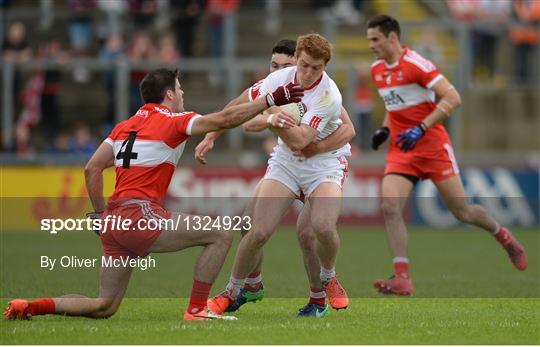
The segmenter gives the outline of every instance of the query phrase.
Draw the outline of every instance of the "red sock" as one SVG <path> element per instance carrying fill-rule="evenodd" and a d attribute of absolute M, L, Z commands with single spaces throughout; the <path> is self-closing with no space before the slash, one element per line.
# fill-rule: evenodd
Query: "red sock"
<path fill-rule="evenodd" d="M 325 304 L 326 294 L 324 290 L 325 289 L 317 289 L 311 288 L 311 290 L 309 302 L 312 303 L 319 304 L 317 305 L 324 306 Z"/>
<path fill-rule="evenodd" d="M 257 271 L 249 274 L 246 280 L 245 288 L 250 291 L 257 291 L 261 288 L 262 284 L 261 279 L 262 279 L 261 275 L 261 271 Z"/>
<path fill-rule="evenodd" d="M 511 243 L 511 234 L 506 228 L 502 227 L 500 227 L 497 233 L 494 235 L 497 240 L 501 245 L 506 246 L 510 241 Z"/>
<path fill-rule="evenodd" d="M 253 279 L 257 278 L 260 274 L 261 276 L 261 271 L 255 271 L 257 272 L 253 272 L 248 275 L 248 278 Z"/>
<path fill-rule="evenodd" d="M 196 313 L 202 310 L 206 307 L 207 301 L 212 285 L 212 284 L 194 280 L 190 297 L 189 305 L 187 311 L 190 313 Z"/>
<path fill-rule="evenodd" d="M 404 262 L 398 262 L 394 263 L 394 273 L 396 277 L 399 277 L 408 279 L 409 277 L 409 267 L 408 263 Z"/>
<path fill-rule="evenodd" d="M 55 304 L 53 299 L 51 298 L 42 298 L 44 299 L 39 299 L 29 302 L 29 306 L 28 307 L 27 312 L 33 316 L 40 315 L 50 314 L 55 313 Z"/>

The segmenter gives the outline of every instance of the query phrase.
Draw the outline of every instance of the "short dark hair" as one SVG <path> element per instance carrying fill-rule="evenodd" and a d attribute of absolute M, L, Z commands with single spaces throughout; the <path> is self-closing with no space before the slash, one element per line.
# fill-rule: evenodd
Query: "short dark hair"
<path fill-rule="evenodd" d="M 272 54 L 284 54 L 291 57 L 294 57 L 296 49 L 296 41 L 294 40 L 286 39 L 282 39 L 276 43 L 272 50 Z"/>
<path fill-rule="evenodd" d="M 399 39 L 401 31 L 399 22 L 394 18 L 390 16 L 386 15 L 378 15 L 369 20 L 367 24 L 367 28 L 376 28 L 378 27 L 381 32 L 387 37 L 392 32 L 396 33 Z"/>
<path fill-rule="evenodd" d="M 172 70 L 161 68 L 150 72 L 144 77 L 139 86 L 140 93 L 145 103 L 155 103 L 159 104 L 163 102 L 166 91 L 170 89 L 175 90 L 176 82 L 179 77 L 178 69 Z"/>

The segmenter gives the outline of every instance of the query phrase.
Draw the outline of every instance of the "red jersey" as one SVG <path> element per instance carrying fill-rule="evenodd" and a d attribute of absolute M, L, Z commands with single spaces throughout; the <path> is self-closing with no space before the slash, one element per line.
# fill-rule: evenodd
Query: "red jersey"
<path fill-rule="evenodd" d="M 115 158 L 116 176 L 115 190 L 109 202 L 109 206 L 119 199 L 142 199 L 162 202 L 177 164 L 183 152 L 186 141 L 190 137 L 193 121 L 201 115 L 193 112 L 174 113 L 164 105 L 149 103 L 140 108 L 135 115 L 117 125 L 105 141 L 112 146 Z"/>
<path fill-rule="evenodd" d="M 391 138 L 389 156 L 396 155 L 412 155 L 429 156 L 433 154 L 446 144 L 450 144 L 450 140 L 444 126 L 440 123 L 429 129 L 424 137 L 419 141 L 414 149 L 406 153 L 399 150 L 395 142 L 399 133 L 417 125 L 435 109 L 435 93 L 430 89 L 443 77 L 434 64 L 417 53 L 404 46 L 404 53 L 396 63 L 389 65 L 383 60 L 378 60 L 372 64 L 371 70 L 372 78 L 376 85 L 380 95 L 384 100 L 387 113 L 389 118 Z"/>

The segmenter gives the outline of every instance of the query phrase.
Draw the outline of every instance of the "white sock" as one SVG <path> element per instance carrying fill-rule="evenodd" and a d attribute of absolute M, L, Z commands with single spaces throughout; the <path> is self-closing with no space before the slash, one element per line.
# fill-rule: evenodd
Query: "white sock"
<path fill-rule="evenodd" d="M 234 299 L 235 298 L 237 297 L 240 291 L 244 286 L 246 279 L 238 279 L 231 276 L 227 285 L 226 289 Z"/>
<path fill-rule="evenodd" d="M 310 297 L 313 298 L 317 299 L 322 298 L 326 298 L 326 291 L 322 290 L 323 291 L 317 292 L 310 291 Z"/>
<path fill-rule="evenodd" d="M 394 265 L 396 263 L 406 263 L 408 264 L 409 262 L 407 257 L 394 257 L 392 261 L 393 261 Z"/>
<path fill-rule="evenodd" d="M 495 228 L 493 232 L 492 231 L 493 235 L 495 235 L 499 232 L 501 228 L 500 224 L 496 222 Z"/>
<path fill-rule="evenodd" d="M 327 269 L 321 266 L 320 273 L 320 278 L 322 282 L 326 282 L 330 280 L 332 278 L 336 276 L 336 274 L 335 267 L 334 267 L 331 269 Z"/>

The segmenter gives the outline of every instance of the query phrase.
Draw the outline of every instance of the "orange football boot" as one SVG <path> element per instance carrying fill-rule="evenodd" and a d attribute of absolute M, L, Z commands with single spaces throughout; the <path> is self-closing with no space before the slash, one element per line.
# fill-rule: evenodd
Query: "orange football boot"
<path fill-rule="evenodd" d="M 503 246 L 507 252 L 509 257 L 513 264 L 518 270 L 522 271 L 526 269 L 528 265 L 528 258 L 527 253 L 524 248 L 517 240 L 509 230 L 504 227 L 500 227 L 506 232 L 507 239 L 502 241 Z"/>
<path fill-rule="evenodd" d="M 223 292 L 207 300 L 207 306 L 210 310 L 216 314 L 220 315 L 224 313 L 227 309 L 231 303 L 235 301 L 233 297 L 226 291 Z"/>
<path fill-rule="evenodd" d="M 13 319 L 28 320 L 32 315 L 26 312 L 30 303 L 26 300 L 20 299 L 16 299 L 9 302 L 9 305 L 4 312 L 4 316 L 9 320 Z"/>
<path fill-rule="evenodd" d="M 387 279 L 381 279 L 374 281 L 373 286 L 381 293 L 387 295 L 393 295 L 412 296 L 414 293 L 414 289 L 410 278 L 392 276 L 391 278 Z"/>
<path fill-rule="evenodd" d="M 207 307 L 206 306 L 203 310 L 199 311 L 196 313 L 191 313 L 187 311 L 185 313 L 183 317 L 184 322 L 185 321 L 194 321 L 213 320 L 217 319 L 226 320 L 236 320 L 237 318 L 233 316 L 222 316 L 212 311 Z"/>
<path fill-rule="evenodd" d="M 339 282 L 337 277 L 333 277 L 328 281 L 323 283 L 326 293 L 330 303 L 331 307 L 337 310 L 342 309 L 346 309 L 349 303 L 349 299 L 345 290 Z"/>

